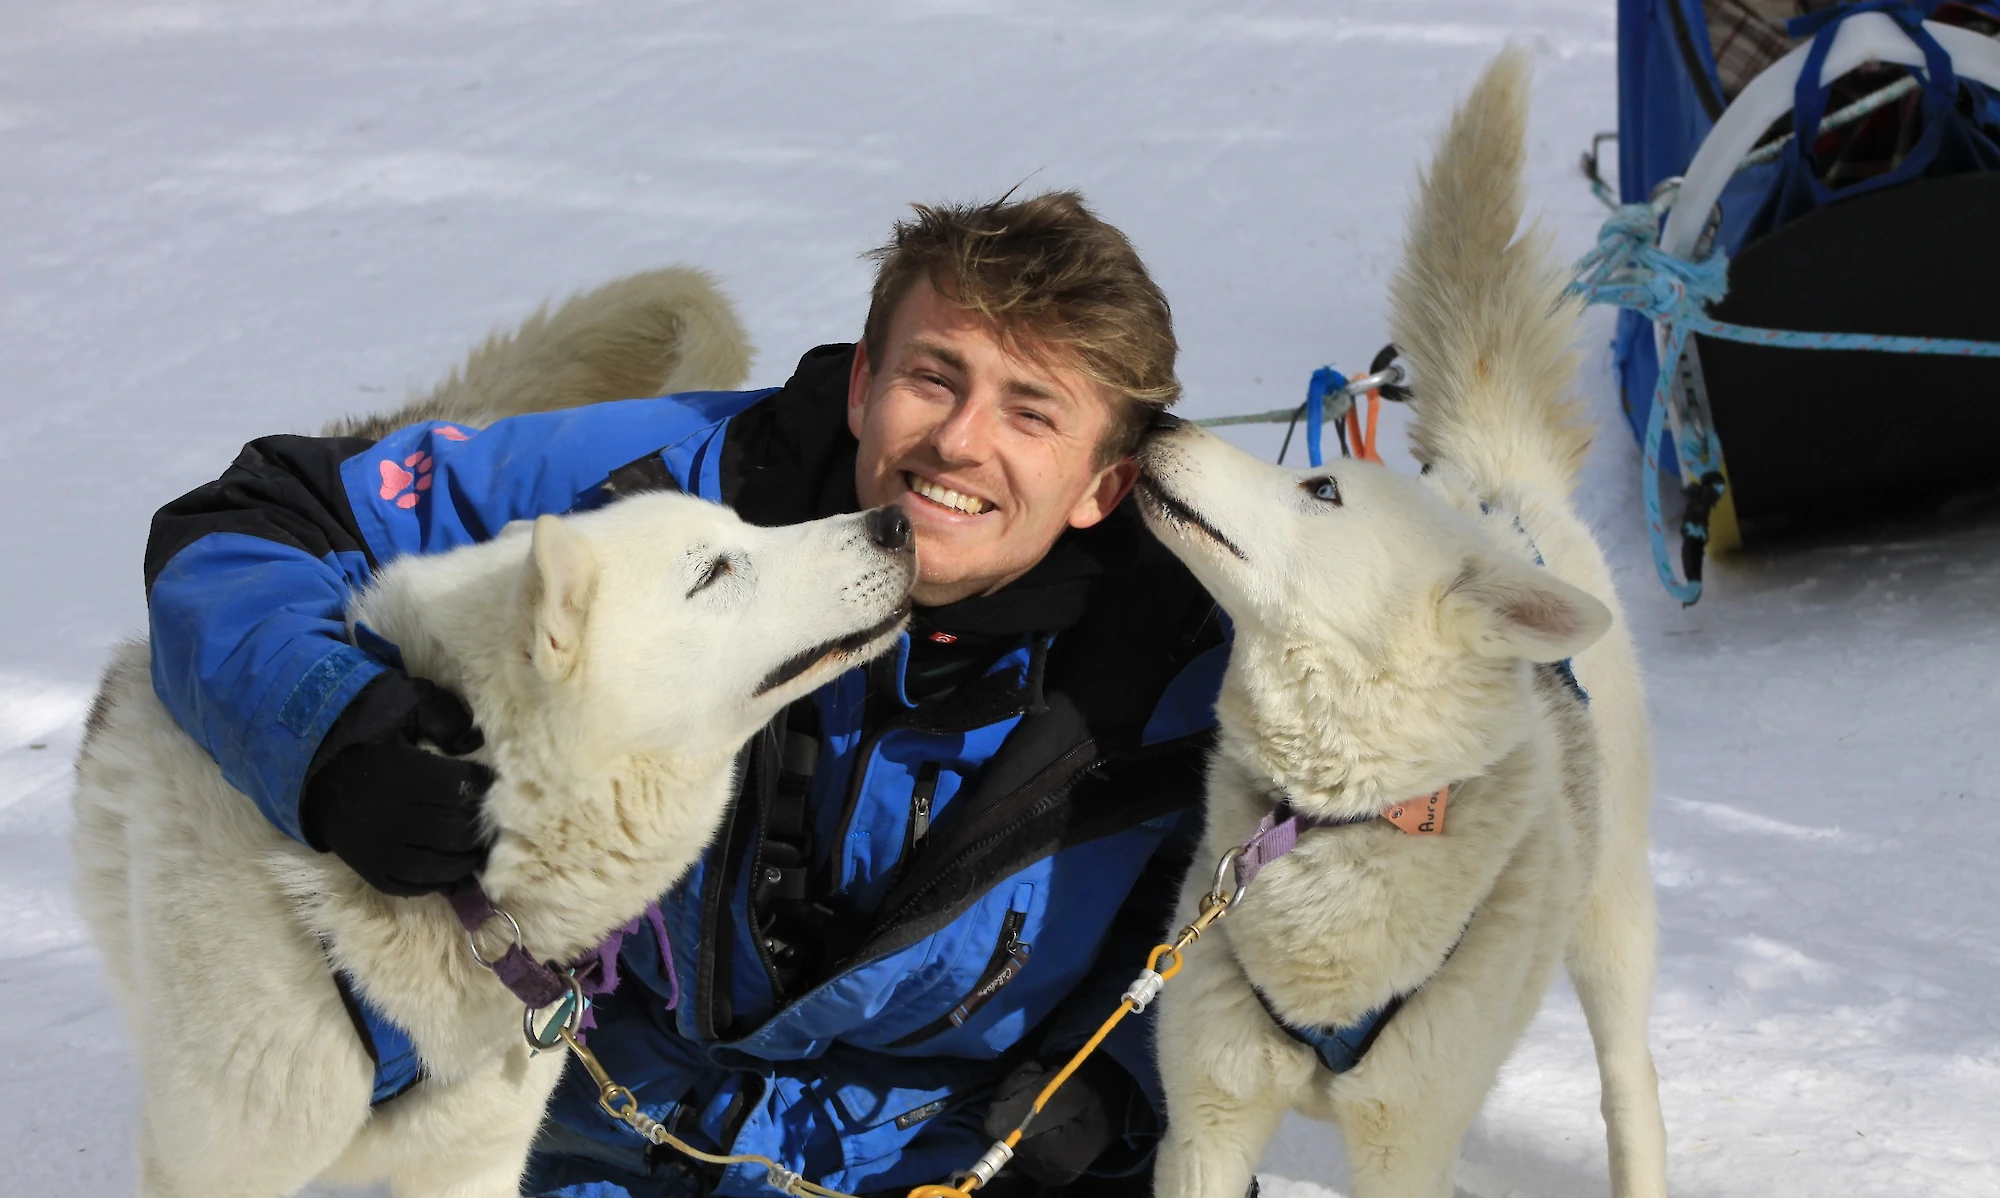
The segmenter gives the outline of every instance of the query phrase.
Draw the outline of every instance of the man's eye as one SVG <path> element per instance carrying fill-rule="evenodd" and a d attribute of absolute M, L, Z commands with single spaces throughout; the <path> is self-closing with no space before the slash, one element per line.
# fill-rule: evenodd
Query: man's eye
<path fill-rule="evenodd" d="M 1338 506 L 1343 501 L 1336 481 L 1328 475 L 1303 481 L 1300 486 L 1317 500 Z"/>
<path fill-rule="evenodd" d="M 687 593 L 685 597 L 691 597 L 710 586 L 721 578 L 729 574 L 734 570 L 731 561 L 727 556 L 721 556 L 710 562 L 700 577 Z"/>

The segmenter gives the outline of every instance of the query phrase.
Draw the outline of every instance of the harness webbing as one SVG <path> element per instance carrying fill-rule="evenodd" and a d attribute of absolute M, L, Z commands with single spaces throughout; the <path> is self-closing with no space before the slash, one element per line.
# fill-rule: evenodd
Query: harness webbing
<path fill-rule="evenodd" d="M 412 1089 L 424 1076 L 423 1063 L 409 1035 L 358 992 L 350 975 L 343 970 L 333 969 L 331 975 L 343 1005 L 362 1045 L 374 1066 L 370 1100 L 371 1107 L 382 1105 Z"/>
<path fill-rule="evenodd" d="M 1353 1024 L 1339 1027 L 1303 1027 L 1289 1022 L 1280 1014 L 1264 992 L 1253 984 L 1251 990 L 1275 1025 L 1289 1037 L 1312 1050 L 1326 1069 L 1337 1076 L 1357 1067 L 1408 996 L 1399 995 L 1365 1014 Z"/>

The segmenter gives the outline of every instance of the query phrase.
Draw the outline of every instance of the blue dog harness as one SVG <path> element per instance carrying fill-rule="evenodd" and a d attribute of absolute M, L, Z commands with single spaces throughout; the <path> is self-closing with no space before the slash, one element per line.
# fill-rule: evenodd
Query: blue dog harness
<path fill-rule="evenodd" d="M 347 971 L 334 969 L 332 975 L 338 994 L 363 1046 L 375 1068 L 370 1100 L 371 1107 L 384 1104 L 412 1089 L 424 1076 L 423 1062 L 408 1034 L 362 996 Z"/>
<path fill-rule="evenodd" d="M 1261 989 L 1252 985 L 1253 992 L 1273 1022 L 1289 1037 L 1312 1050 L 1326 1069 L 1334 1075 L 1340 1075 L 1358 1066 L 1390 1020 L 1409 996 L 1399 995 L 1364 1015 L 1354 1024 L 1342 1027 L 1300 1027 L 1285 1020 Z"/>
<path fill-rule="evenodd" d="M 1411 835 L 1441 834 L 1445 803 L 1451 788 L 1446 786 L 1431 794 L 1370 814 L 1328 818 L 1299 813 L 1287 797 L 1259 825 L 1253 836 L 1231 852 L 1239 899 L 1262 869 L 1296 848 L 1299 834 L 1307 830 L 1344 827 L 1385 819 Z M 1337 1076 L 1358 1066 L 1389 1022 L 1415 990 L 1394 997 L 1348 1026 L 1299 1026 L 1286 1021 L 1264 992 L 1252 983 L 1251 990 L 1274 1024 L 1290 1038 L 1312 1050 L 1325 1069 Z M 1448 961 L 1457 944 L 1444 955 Z"/>
<path fill-rule="evenodd" d="M 1452 786 L 1445 786 L 1433 793 L 1387 807 L 1380 813 L 1327 818 L 1301 814 L 1286 797 L 1260 823 L 1256 832 L 1225 859 L 1225 867 L 1233 866 L 1239 901 L 1261 869 L 1296 849 L 1301 831 L 1336 828 L 1384 820 L 1410 835 L 1442 835 L 1446 804 Z M 1299 1026 L 1285 1019 L 1262 989 L 1252 984 L 1253 993 L 1275 1025 L 1290 1038 L 1312 1050 L 1323 1067 L 1336 1076 L 1355 1069 L 1405 1002 L 1421 989 L 1422 983 L 1362 1015 L 1355 1023 L 1342 1026 Z M 1581 702 L 1589 699 L 1563 661 L 1558 671 Z M 1464 930 L 1439 962 L 1438 969 L 1448 962 L 1465 936 Z"/>

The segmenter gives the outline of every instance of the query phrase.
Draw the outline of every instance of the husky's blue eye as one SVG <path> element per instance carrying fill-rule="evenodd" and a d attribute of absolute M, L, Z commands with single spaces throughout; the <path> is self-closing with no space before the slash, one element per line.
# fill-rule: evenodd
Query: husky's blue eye
<path fill-rule="evenodd" d="M 1303 489 L 1309 492 L 1317 500 L 1336 505 L 1341 504 L 1341 496 L 1336 480 L 1327 476 L 1305 480 L 1301 485 Z"/>

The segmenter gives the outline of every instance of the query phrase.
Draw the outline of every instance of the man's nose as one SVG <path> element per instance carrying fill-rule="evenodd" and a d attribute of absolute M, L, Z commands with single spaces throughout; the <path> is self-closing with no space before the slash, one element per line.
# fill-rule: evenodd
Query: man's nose
<path fill-rule="evenodd" d="M 877 546 L 886 550 L 901 550 L 909 546 L 912 538 L 912 525 L 907 515 L 899 505 L 892 504 L 869 511 L 866 517 L 866 525 L 871 541 Z"/>
<path fill-rule="evenodd" d="M 946 464 L 969 464 L 985 458 L 992 436 L 989 422 L 993 414 L 987 410 L 992 405 L 979 398 L 967 396 L 958 400 L 953 409 L 931 432 L 931 443 Z"/>

